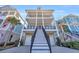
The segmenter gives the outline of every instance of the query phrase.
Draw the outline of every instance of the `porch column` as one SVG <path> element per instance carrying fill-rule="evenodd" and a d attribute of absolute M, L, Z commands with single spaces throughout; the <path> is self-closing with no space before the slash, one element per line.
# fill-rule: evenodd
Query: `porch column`
<path fill-rule="evenodd" d="M 44 28 L 44 21 L 43 14 L 43 10 L 42 12 L 42 25 Z"/>
<path fill-rule="evenodd" d="M 58 37 L 59 37 L 59 31 L 55 20 L 54 24 L 55 22 L 55 25 Z"/>
<path fill-rule="evenodd" d="M 37 17 L 38 13 L 37 15 L 37 9 L 36 11 L 36 21 L 35 25 L 37 28 Z"/>

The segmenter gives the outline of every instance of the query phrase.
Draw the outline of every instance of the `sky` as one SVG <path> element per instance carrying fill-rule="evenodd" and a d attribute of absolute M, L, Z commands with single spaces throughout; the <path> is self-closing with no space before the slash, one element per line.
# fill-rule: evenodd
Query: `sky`
<path fill-rule="evenodd" d="M 23 18 L 24 20 L 26 18 L 26 14 L 25 10 L 32 9 L 38 9 L 36 8 L 41 7 L 43 9 L 47 9 L 54 10 L 54 14 L 53 12 L 54 18 L 55 20 L 59 20 L 60 19 L 64 16 L 69 15 L 67 14 L 72 14 L 79 15 L 79 5 L 11 5 L 18 10 L 20 14 Z"/>

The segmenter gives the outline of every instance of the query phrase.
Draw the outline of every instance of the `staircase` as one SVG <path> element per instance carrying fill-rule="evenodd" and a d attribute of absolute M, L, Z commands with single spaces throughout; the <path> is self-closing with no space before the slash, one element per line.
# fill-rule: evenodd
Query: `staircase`
<path fill-rule="evenodd" d="M 43 31 L 42 28 L 38 28 L 36 33 L 35 37 L 32 48 L 32 53 L 50 53 L 49 47 L 47 42 Z"/>

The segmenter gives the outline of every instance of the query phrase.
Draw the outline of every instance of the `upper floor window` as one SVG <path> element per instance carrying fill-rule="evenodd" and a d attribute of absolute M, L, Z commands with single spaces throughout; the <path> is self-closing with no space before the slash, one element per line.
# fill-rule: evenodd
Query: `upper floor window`
<path fill-rule="evenodd" d="M 15 12 L 12 12 L 12 11 L 8 14 L 13 15 L 14 15 Z"/>
<path fill-rule="evenodd" d="M 2 15 L 5 16 L 9 13 L 7 12 L 3 12 Z"/>

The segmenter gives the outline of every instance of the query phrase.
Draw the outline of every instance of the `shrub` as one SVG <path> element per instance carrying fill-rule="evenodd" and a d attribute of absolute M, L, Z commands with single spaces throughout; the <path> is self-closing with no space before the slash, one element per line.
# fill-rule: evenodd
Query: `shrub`
<path fill-rule="evenodd" d="M 66 42 L 62 43 L 64 47 L 72 48 L 75 49 L 79 49 L 79 42 L 77 41 L 73 41 L 71 42 Z"/>

